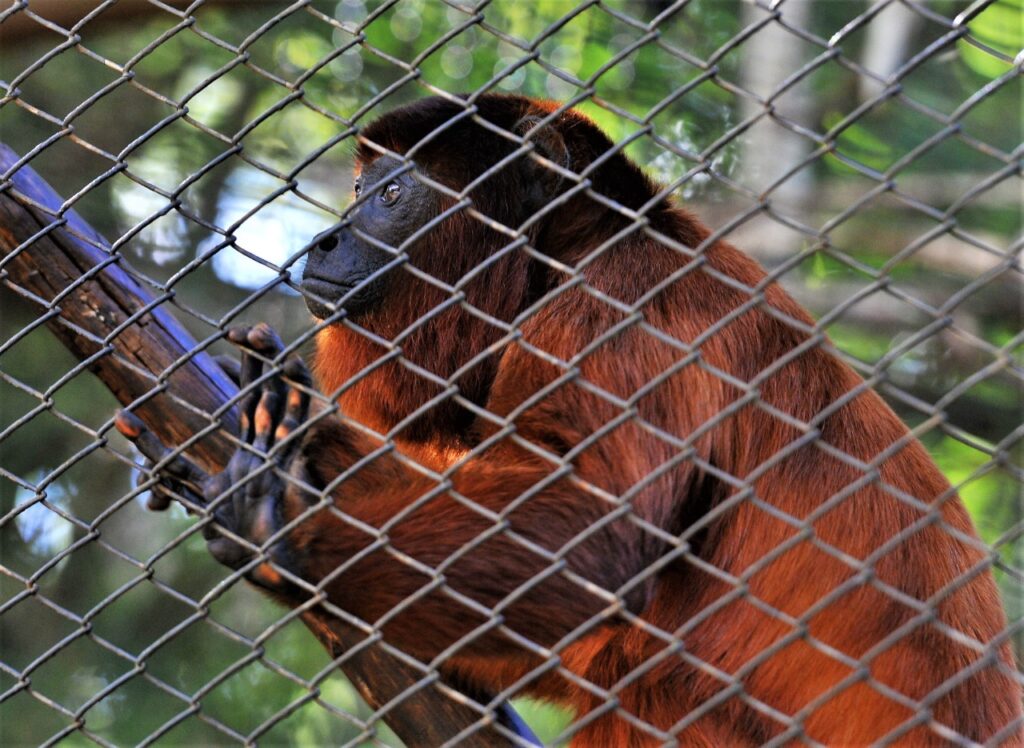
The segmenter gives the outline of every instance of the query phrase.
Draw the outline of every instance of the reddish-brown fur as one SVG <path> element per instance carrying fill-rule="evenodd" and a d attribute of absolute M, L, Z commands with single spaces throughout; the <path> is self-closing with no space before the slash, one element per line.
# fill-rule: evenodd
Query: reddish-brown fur
<path fill-rule="evenodd" d="M 501 343 L 506 331 L 457 305 L 417 326 L 420 319 L 450 294 L 399 270 L 380 308 L 321 332 L 314 366 L 323 392 L 334 394 L 345 416 L 385 435 L 445 389 L 411 367 L 392 361 L 359 378 L 387 350 L 362 333 L 400 341 L 404 359 L 443 380 L 479 355 L 479 362 L 456 380 L 463 398 L 515 426 L 509 433 L 448 397 L 391 434 L 399 452 L 451 478 L 446 488 L 388 454 L 371 461 L 333 489 L 334 502 L 346 515 L 386 530 L 392 548 L 441 572 L 447 587 L 478 605 L 464 604 L 385 549 L 352 559 L 374 539 L 333 512 L 321 511 L 292 535 L 314 581 L 335 573 L 326 588 L 332 602 L 370 621 L 382 621 L 387 639 L 426 661 L 461 640 L 443 667 L 496 693 L 546 660 L 488 623 L 495 608 L 509 631 L 557 654 L 564 671 L 548 668 L 519 690 L 573 705 L 579 718 L 604 704 L 607 688 L 622 706 L 591 721 L 574 738 L 579 745 L 611 746 L 659 742 L 641 721 L 690 745 L 755 745 L 782 734 L 793 717 L 810 738 L 831 745 L 865 745 L 905 725 L 901 740 L 914 745 L 944 742 L 912 705 L 930 706 L 933 724 L 980 742 L 1007 728 L 1009 742 L 1022 705 L 998 594 L 967 513 L 923 448 L 879 397 L 809 332 L 812 320 L 756 263 L 723 241 L 702 245 L 709 231 L 667 199 L 644 210 L 650 229 L 698 252 L 682 253 L 635 229 L 593 254 L 632 221 L 582 192 L 528 228 L 531 247 L 560 264 L 554 268 L 516 248 L 462 287 L 468 305 L 507 324 L 533 303 L 539 307 L 518 325 L 519 339 Z M 451 284 L 510 241 L 464 211 L 447 219 L 410 251 L 411 264 Z M 419 167 L 456 191 L 514 147 L 466 118 L 414 152 Z M 337 420 L 321 424 L 304 448 L 315 479 L 327 483 L 382 443 Z M 364 131 L 366 140 L 401 154 L 463 109 L 432 98 L 389 115 Z M 476 209 L 512 228 L 519 226 L 530 172 L 548 180 L 545 169 L 524 158 L 470 193 Z M 647 204 L 658 189 L 620 154 L 586 173 L 596 192 L 633 211 Z M 612 145 L 589 120 L 571 111 L 556 118 L 547 137 L 565 141 L 569 168 L 580 174 Z M 480 116 L 512 133 L 524 117 L 545 117 L 554 104 L 487 95 L 476 102 Z M 364 144 L 359 157 L 366 165 L 378 152 Z M 590 681 L 597 689 L 582 689 L 566 672 Z M 579 267 L 584 285 L 560 269 Z M 565 454 L 573 470 L 558 473 Z"/>

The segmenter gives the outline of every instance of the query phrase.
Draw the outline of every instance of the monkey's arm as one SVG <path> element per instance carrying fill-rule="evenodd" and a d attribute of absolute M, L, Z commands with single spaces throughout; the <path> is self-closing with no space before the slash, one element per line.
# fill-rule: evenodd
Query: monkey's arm
<path fill-rule="evenodd" d="M 228 337 L 244 347 L 241 376 L 243 443 L 224 472 L 209 477 L 183 458 L 172 458 L 151 434 L 121 418 L 119 428 L 170 475 L 188 485 L 214 519 L 204 530 L 212 555 L 294 606 L 323 591 L 329 603 L 382 627 L 387 637 L 412 654 L 429 660 L 458 641 L 461 653 L 493 655 L 516 650 L 516 636 L 549 648 L 585 624 L 598 624 L 623 607 L 640 612 L 652 595 L 652 576 L 640 574 L 666 550 L 635 519 L 633 506 L 579 480 L 565 464 L 545 459 L 505 441 L 451 469 L 440 480 L 397 456 L 388 444 L 372 441 L 336 417 L 310 411 L 309 376 L 299 360 L 290 361 L 281 373 L 264 373 L 262 361 L 278 358 L 282 347 L 268 327 L 232 330 Z"/>
<path fill-rule="evenodd" d="M 650 590 L 645 583 L 629 584 L 652 560 L 637 551 L 646 545 L 637 526 L 614 512 L 623 508 L 587 492 L 541 460 L 498 462 L 495 457 L 481 457 L 459 467 L 446 485 L 403 466 L 391 455 L 361 469 L 366 475 L 340 484 L 322 503 L 288 536 L 294 553 L 305 560 L 302 574 L 322 585 L 332 602 L 368 621 L 381 622 L 386 635 L 417 656 L 432 657 L 466 636 L 477 633 L 461 645 L 462 652 L 499 653 L 512 646 L 511 639 L 489 632 L 500 619 L 511 631 L 543 646 L 552 646 L 583 623 L 598 622 L 624 605 L 636 611 L 644 607 Z M 305 453 L 308 464 L 329 462 L 338 432 L 327 426 L 309 439 Z M 330 464 L 345 464 L 350 448 L 344 444 Z M 290 488 L 285 499 L 286 515 L 298 507 Z"/>
<path fill-rule="evenodd" d="M 639 611 L 646 603 L 650 584 L 631 582 L 653 560 L 649 538 L 627 517 L 630 507 L 585 488 L 558 464 L 500 445 L 464 463 L 439 482 L 363 436 L 334 417 L 309 413 L 308 375 L 298 361 L 289 362 L 285 377 L 263 373 L 260 358 L 273 359 L 281 350 L 275 335 L 263 327 L 231 332 L 230 339 L 260 352 L 259 357 L 243 353 L 241 388 L 250 391 L 243 405 L 242 434 L 245 441 L 223 473 L 209 477 L 182 458 L 170 458 L 152 435 L 122 418 L 118 425 L 154 463 L 164 461 L 164 470 L 193 488 L 215 520 L 206 531 L 211 553 L 224 564 L 246 571 L 251 580 L 295 605 L 322 590 L 330 603 L 382 627 L 387 636 L 413 654 L 429 659 L 466 636 L 460 651 L 494 655 L 514 647 L 515 634 L 549 647 L 584 623 L 598 623 L 624 605 Z M 503 621 L 513 636 L 495 633 L 495 621 Z"/>
<path fill-rule="evenodd" d="M 330 421 L 319 422 L 324 414 L 310 415 L 311 380 L 304 364 L 298 358 L 283 362 L 283 345 L 267 325 L 234 329 L 227 338 L 243 347 L 241 365 L 231 368 L 244 396 L 241 406 L 240 433 L 243 442 L 223 472 L 210 476 L 188 459 L 164 447 L 135 415 L 123 411 L 115 421 L 118 429 L 136 444 L 151 466 L 156 466 L 165 496 L 182 501 L 191 511 L 209 517 L 202 530 L 213 556 L 293 607 L 310 602 L 311 596 L 324 597 L 313 581 L 311 559 L 303 553 L 295 525 L 306 526 L 304 520 L 331 505 L 332 495 L 307 483 L 319 477 L 308 470 L 302 438 L 310 436 L 306 443 L 329 442 L 334 451 L 348 445 L 338 464 L 348 466 L 373 455 L 373 445 L 365 438 Z M 403 688 L 364 642 L 365 635 L 328 600 L 306 608 L 300 616 L 333 656 L 360 663 L 379 673 L 391 690 L 369 689 L 356 666 L 355 681 L 371 704 L 379 707 Z M 507 702 L 493 701 L 491 705 L 503 735 L 516 734 L 526 745 L 540 743 Z M 490 693 L 477 687 L 464 693 L 485 706 L 492 701 Z M 406 724 L 400 734 L 419 740 L 424 734 L 421 726 Z M 282 365 L 271 372 L 264 372 L 264 361 Z M 334 434 L 334 439 L 318 439 L 320 432 Z M 443 734 L 433 729 L 431 737 Z"/>

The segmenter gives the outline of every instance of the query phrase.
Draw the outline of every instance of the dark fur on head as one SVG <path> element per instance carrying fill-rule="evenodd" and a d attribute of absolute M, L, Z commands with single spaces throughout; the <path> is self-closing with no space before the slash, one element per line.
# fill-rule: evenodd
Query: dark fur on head
<path fill-rule="evenodd" d="M 588 193 L 592 192 L 631 211 L 649 204 L 660 190 L 588 117 L 575 110 L 559 111 L 559 103 L 491 93 L 467 102 L 429 97 L 388 113 L 362 130 L 357 155 L 357 171 L 362 172 L 387 153 L 411 157 L 417 171 L 457 193 L 522 146 L 518 140 L 527 136 L 539 155 L 558 168 L 525 154 L 506 163 L 468 192 L 472 209 L 509 230 L 497 230 L 465 208 L 445 217 L 406 250 L 412 267 L 458 289 L 474 309 L 507 323 L 569 277 L 520 249 L 507 249 L 516 239 L 509 234 L 577 185 L 558 169 L 586 176 L 590 189 L 575 191 L 524 230 L 530 248 L 571 267 L 628 226 L 639 224 Z M 500 328 L 456 305 L 436 316 L 430 325 L 421 321 L 451 299 L 451 293 L 402 269 L 391 271 L 385 303 L 355 319 L 359 326 L 385 339 L 401 338 L 404 357 L 443 378 L 474 359 L 478 362 L 457 379 L 462 396 L 476 403 L 485 402 L 499 357 L 480 355 L 504 335 Z M 335 324 L 321 335 L 317 369 L 328 388 L 340 385 L 383 352 L 360 332 Z M 651 226 L 687 245 L 695 246 L 707 235 L 703 228 L 666 198 L 644 212 Z M 410 396 L 390 409 L 387 396 L 374 412 L 389 412 L 388 424 L 408 416 L 407 402 L 425 402 L 440 392 L 439 385 L 390 365 L 380 368 L 380 379 L 401 377 Z M 453 440 L 464 435 L 473 416 L 450 400 L 437 405 L 431 419 L 408 426 L 407 436 L 435 434 L 439 424 L 446 424 Z M 453 196 L 437 193 L 438 214 L 456 204 Z M 360 382 L 351 391 L 366 396 L 368 385 Z M 396 392 L 397 387 L 372 386 L 374 392 Z M 634 252 L 624 263 L 644 262 Z M 330 353 L 336 344 L 344 348 L 345 355 Z"/>
<path fill-rule="evenodd" d="M 465 186 L 520 147 L 518 139 L 528 135 L 539 155 L 577 175 L 585 174 L 595 192 L 631 210 L 638 210 L 655 196 L 659 189 L 590 119 L 574 108 L 554 114 L 562 106 L 556 102 L 531 99 L 522 96 L 487 94 L 465 103 L 437 97 L 424 99 L 389 113 L 362 130 L 358 156 L 361 163 L 373 162 L 380 153 L 371 143 L 403 155 L 414 149 L 412 158 L 439 181 L 456 191 L 462 191 Z M 545 194 L 537 204 L 522 205 L 520 199 L 531 192 L 530 184 L 538 179 L 556 185 L 561 192 L 572 186 L 555 171 L 526 156 L 507 165 L 469 193 L 477 209 L 514 229 L 556 194 Z M 574 198 L 572 207 L 602 226 L 612 218 L 605 205 L 583 198 Z M 607 229 L 616 230 L 628 220 L 619 216 Z M 595 169 L 588 171 L 599 158 L 603 162 Z M 558 211 L 559 221 L 564 221 L 566 212 Z M 487 121 L 487 127 L 476 120 Z"/>

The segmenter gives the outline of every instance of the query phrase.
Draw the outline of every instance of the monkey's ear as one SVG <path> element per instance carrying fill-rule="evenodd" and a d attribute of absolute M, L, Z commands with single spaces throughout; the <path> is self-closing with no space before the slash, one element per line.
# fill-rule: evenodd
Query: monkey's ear
<path fill-rule="evenodd" d="M 571 160 L 567 145 L 560 132 L 551 123 L 544 123 L 544 118 L 534 115 L 529 115 L 520 119 L 513 128 L 514 133 L 533 143 L 536 153 L 559 167 L 566 169 L 571 168 Z M 558 171 L 527 156 L 523 160 L 533 179 L 544 194 L 537 197 L 543 200 L 550 199 L 558 190 L 564 179 Z"/>

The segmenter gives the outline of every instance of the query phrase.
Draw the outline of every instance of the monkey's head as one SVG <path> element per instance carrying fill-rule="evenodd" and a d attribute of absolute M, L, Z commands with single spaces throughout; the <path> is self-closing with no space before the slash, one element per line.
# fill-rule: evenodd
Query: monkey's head
<path fill-rule="evenodd" d="M 360 134 L 354 185 L 355 202 L 342 222 L 316 237 L 308 248 L 303 284 L 309 309 L 317 318 L 328 318 L 340 307 L 352 318 L 379 307 L 382 298 L 412 291 L 408 286 L 394 287 L 395 280 L 411 273 L 452 285 L 523 235 L 530 246 L 559 260 L 560 249 L 584 232 L 589 238 L 614 231 L 613 225 L 624 220 L 603 201 L 587 197 L 587 186 L 607 199 L 634 210 L 649 200 L 656 190 L 637 167 L 626 159 L 594 123 L 573 109 L 556 114 L 559 104 L 520 97 L 488 94 L 474 99 L 471 104 L 435 97 L 396 110 L 371 123 Z M 580 186 L 579 174 L 590 183 Z"/>

